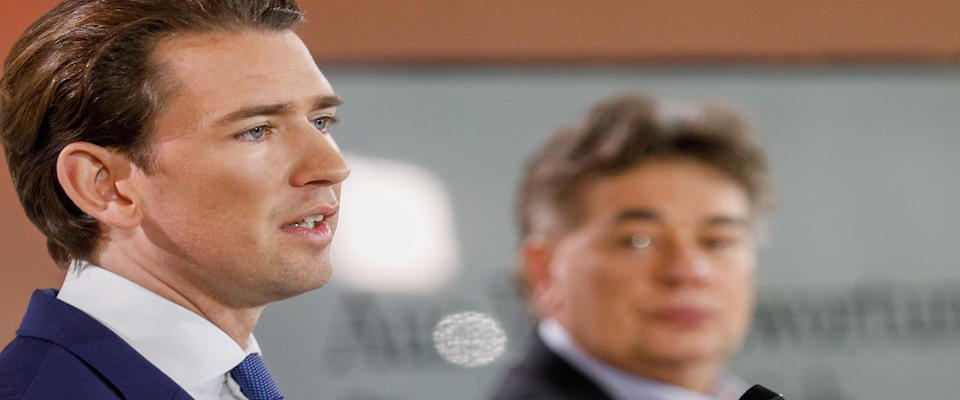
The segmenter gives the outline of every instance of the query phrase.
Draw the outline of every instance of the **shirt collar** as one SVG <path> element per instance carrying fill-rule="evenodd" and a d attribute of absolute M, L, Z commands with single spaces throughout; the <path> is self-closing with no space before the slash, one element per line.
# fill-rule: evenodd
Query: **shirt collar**
<path fill-rule="evenodd" d="M 104 325 L 123 339 L 155 366 L 183 388 L 193 387 L 227 373 L 249 354 L 260 353 L 260 347 L 252 334 L 248 343 L 248 349 L 244 350 L 228 335 L 207 319 L 112 272 L 89 263 L 72 264 L 57 298 L 83 311 Z"/>
<path fill-rule="evenodd" d="M 565 329 L 553 319 L 544 319 L 539 323 L 538 334 L 547 347 L 597 383 L 618 400 L 637 400 L 641 399 L 658 400 L 719 400 L 736 399 L 746 388 L 744 383 L 735 377 L 728 375 L 719 380 L 714 396 L 708 396 L 679 387 L 661 382 L 637 376 L 618 369 L 602 362 L 591 356 L 579 347 Z"/>

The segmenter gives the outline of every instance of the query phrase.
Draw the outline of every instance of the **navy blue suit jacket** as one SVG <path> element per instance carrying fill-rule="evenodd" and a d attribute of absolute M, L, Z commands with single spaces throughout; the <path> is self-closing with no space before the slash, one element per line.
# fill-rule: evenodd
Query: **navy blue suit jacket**
<path fill-rule="evenodd" d="M 118 336 L 87 314 L 56 298 L 57 290 L 47 289 L 34 292 L 17 336 L 0 354 L 0 400 L 47 400 L 56 399 L 99 400 L 122 399 L 151 400 L 191 400 L 190 396 L 167 376 L 150 363 Z"/>

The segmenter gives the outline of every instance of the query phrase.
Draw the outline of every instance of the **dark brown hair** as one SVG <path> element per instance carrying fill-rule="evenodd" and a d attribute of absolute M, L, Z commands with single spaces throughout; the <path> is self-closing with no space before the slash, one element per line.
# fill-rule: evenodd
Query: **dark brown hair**
<path fill-rule="evenodd" d="M 66 195 L 57 179 L 56 161 L 61 150 L 69 143 L 82 141 L 113 149 L 127 156 L 143 169 L 150 171 L 149 140 L 153 121 L 176 85 L 164 81 L 163 66 L 151 60 L 152 49 L 160 39 L 177 33 L 252 30 L 283 31 L 293 29 L 304 17 L 294 0 L 65 0 L 31 25 L 16 43 L 6 59 L 0 87 L 0 133 L 14 185 L 28 217 L 46 236 L 49 253 L 60 267 L 65 267 L 71 259 L 87 260 L 95 249 L 100 233 L 98 222 L 81 211 Z"/>
<path fill-rule="evenodd" d="M 519 197 L 518 208 L 521 238 L 533 234 L 549 234 L 577 226 L 581 198 L 577 192 L 591 179 L 619 174 L 645 161 L 668 159 L 687 159 L 703 163 L 720 171 L 742 187 L 750 199 L 752 212 L 755 217 L 764 215 L 771 209 L 772 197 L 764 151 L 740 114 L 725 106 L 717 104 L 679 103 L 661 102 L 638 95 L 623 95 L 605 100 L 592 109 L 580 124 L 561 130 L 533 157 L 527 168 Z"/>

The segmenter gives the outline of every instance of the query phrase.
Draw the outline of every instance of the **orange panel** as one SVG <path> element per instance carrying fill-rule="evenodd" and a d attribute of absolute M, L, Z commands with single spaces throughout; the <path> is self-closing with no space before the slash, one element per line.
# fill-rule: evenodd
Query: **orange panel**
<path fill-rule="evenodd" d="M 14 335 L 32 291 L 37 288 L 59 287 L 63 273 L 57 268 L 47 254 L 44 239 L 37 229 L 28 221 L 17 199 L 6 165 L 5 159 L 0 156 L 0 222 L 0 272 L 3 277 L 0 281 L 0 346 L 5 345 Z M 2 0 L 3 22 L 0 26 L 0 54 L 4 57 L 19 35 L 36 19 L 55 4 L 55 0 Z"/>
<path fill-rule="evenodd" d="M 556 61 L 590 62 L 603 61 L 730 61 L 883 60 L 955 60 L 960 52 L 960 2 L 933 0 L 875 2 L 869 7 L 828 0 L 785 2 L 758 0 L 733 0 L 720 2 L 696 0 L 597 0 L 588 2 L 571 0 L 479 1 L 411 0 L 389 2 L 358 0 L 347 2 L 303 1 L 310 22 L 301 32 L 319 60 L 357 62 L 437 61 L 442 62 L 533 62 Z"/>

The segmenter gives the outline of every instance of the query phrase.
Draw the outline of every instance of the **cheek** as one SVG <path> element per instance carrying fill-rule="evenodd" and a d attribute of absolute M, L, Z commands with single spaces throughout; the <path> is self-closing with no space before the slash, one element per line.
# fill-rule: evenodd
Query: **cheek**
<path fill-rule="evenodd" d="M 582 318 L 593 320 L 610 320 L 625 311 L 629 312 L 630 305 L 636 296 L 637 285 L 641 278 L 636 274 L 640 271 L 628 265 L 624 265 L 623 260 L 590 237 L 574 237 L 557 248 L 551 258 L 556 262 L 563 261 L 552 266 L 556 274 L 553 284 L 562 308 Z"/>
<path fill-rule="evenodd" d="M 175 215 L 180 224 L 193 225 L 200 230 L 217 230 L 229 225 L 233 229 L 261 220 L 268 214 L 271 205 L 268 194 L 275 191 L 265 173 L 264 169 L 252 168 L 248 165 L 236 165 L 222 163 L 210 163 L 182 164 L 175 169 L 169 168 L 164 170 L 161 177 L 149 183 L 154 196 L 149 200 L 151 208 L 158 208 L 157 219 Z"/>
<path fill-rule="evenodd" d="M 599 315 L 614 315 L 628 311 L 638 289 L 636 285 L 642 280 L 637 275 L 638 271 L 619 265 L 608 257 L 595 256 L 579 260 L 575 272 L 571 274 L 573 290 L 569 296 L 577 300 L 584 312 Z"/>
<path fill-rule="evenodd" d="M 715 256 L 712 260 L 717 276 L 717 280 L 718 286 L 722 287 L 724 291 L 741 292 L 751 292 L 753 289 L 753 282 L 756 266 L 756 260 L 752 248 L 746 247 L 737 251 L 721 255 Z"/>
<path fill-rule="evenodd" d="M 725 278 L 722 285 L 723 295 L 722 300 L 727 308 L 728 319 L 732 329 L 738 332 L 745 330 L 751 317 L 753 310 L 755 294 L 754 281 L 754 272 L 752 267 L 731 271 Z"/>

